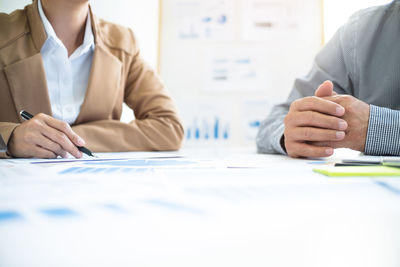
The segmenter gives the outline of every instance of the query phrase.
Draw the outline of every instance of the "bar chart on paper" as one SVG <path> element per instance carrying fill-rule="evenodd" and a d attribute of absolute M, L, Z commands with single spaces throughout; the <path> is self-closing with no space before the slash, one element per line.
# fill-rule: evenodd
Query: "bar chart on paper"
<path fill-rule="evenodd" d="M 63 170 L 58 173 L 63 175 L 78 174 L 101 174 L 122 173 L 144 173 L 153 171 L 152 169 L 146 168 L 129 168 L 109 167 L 106 168 L 102 167 L 69 167 L 64 170 Z"/>
<path fill-rule="evenodd" d="M 65 175 L 88 174 L 99 174 L 122 173 L 149 173 L 153 172 L 155 168 L 181 167 L 188 166 L 193 166 L 198 163 L 194 161 L 171 159 L 165 159 L 161 160 L 151 159 L 130 159 L 128 160 L 102 161 L 90 161 L 85 163 L 78 166 L 70 166 L 65 168 L 58 173 Z"/>

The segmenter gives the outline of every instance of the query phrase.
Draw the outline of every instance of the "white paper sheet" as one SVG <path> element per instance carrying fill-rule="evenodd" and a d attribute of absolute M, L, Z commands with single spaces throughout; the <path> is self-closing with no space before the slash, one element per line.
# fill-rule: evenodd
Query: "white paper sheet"
<path fill-rule="evenodd" d="M 291 255 L 312 255 L 306 263 L 314 262 L 315 251 L 329 256 L 320 246 L 339 249 L 351 242 L 362 248 L 359 253 L 352 251 L 350 259 L 364 259 L 366 248 L 377 254 L 398 252 L 397 241 L 400 206 L 400 195 L 382 179 L 378 185 L 370 179 L 331 179 L 312 172 L 313 164 L 330 163 L 319 160 L 298 160 L 276 155 L 260 155 L 255 153 L 254 148 L 244 149 L 200 149 L 181 152 L 182 158 L 161 158 L 164 154 L 154 159 L 145 159 L 134 156 L 130 160 L 98 162 L 94 161 L 52 164 L 35 164 L 0 161 L 0 265 L 47 266 L 70 266 L 76 263 L 72 257 L 85 265 L 108 266 L 116 263 L 138 265 L 144 262 L 151 266 L 163 265 L 188 266 L 195 256 L 208 266 L 216 262 L 226 263 L 226 258 L 234 258 L 230 265 L 243 266 L 251 255 L 259 265 L 276 265 L 283 262 L 281 256 L 289 251 Z M 286 260 L 287 266 L 299 265 L 299 258 Z M 84 168 L 84 172 L 64 171 L 75 167 Z M 273 251 L 275 256 L 265 257 L 265 249 Z M 143 169 L 143 172 L 124 172 L 124 169 Z M 114 165 L 129 161 L 135 165 Z M 91 172 L 104 167 L 104 172 Z M 397 266 L 390 262 L 384 266 Z M 362 266 L 369 266 L 367 260 Z"/>

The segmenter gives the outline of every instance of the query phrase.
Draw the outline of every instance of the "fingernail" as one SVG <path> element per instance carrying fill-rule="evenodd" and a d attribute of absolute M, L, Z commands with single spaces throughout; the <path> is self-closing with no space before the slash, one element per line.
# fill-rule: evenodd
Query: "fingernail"
<path fill-rule="evenodd" d="M 84 146 L 85 145 L 85 141 L 80 137 L 78 137 L 78 141 L 77 139 L 78 143 L 79 146 Z"/>
<path fill-rule="evenodd" d="M 337 107 L 336 110 L 336 114 L 340 116 L 344 114 L 345 110 L 343 107 Z"/>
<path fill-rule="evenodd" d="M 337 132 L 336 133 L 336 138 L 339 139 L 343 139 L 345 137 L 345 133 L 341 131 Z"/>
<path fill-rule="evenodd" d="M 341 130 L 345 130 L 347 127 L 347 122 L 345 121 L 340 121 L 339 124 L 339 129 Z"/>
<path fill-rule="evenodd" d="M 329 148 L 325 150 L 326 155 L 332 155 L 333 153 L 333 149 L 331 148 Z"/>

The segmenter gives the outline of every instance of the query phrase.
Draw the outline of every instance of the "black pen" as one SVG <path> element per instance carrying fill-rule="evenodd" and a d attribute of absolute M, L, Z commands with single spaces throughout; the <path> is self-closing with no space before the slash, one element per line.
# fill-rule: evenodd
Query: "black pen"
<path fill-rule="evenodd" d="M 20 115 L 23 119 L 28 120 L 34 117 L 33 115 L 28 112 L 24 110 L 21 110 L 20 113 Z M 82 146 L 77 146 L 78 150 L 88 155 L 88 156 L 95 157 L 93 153 L 88 149 Z"/>
<path fill-rule="evenodd" d="M 351 162 L 353 163 L 344 162 L 346 163 L 340 162 L 334 164 L 335 167 L 346 167 L 363 166 L 379 166 L 382 164 L 376 163 L 370 163 L 364 162 L 366 163 L 358 162 Z"/>

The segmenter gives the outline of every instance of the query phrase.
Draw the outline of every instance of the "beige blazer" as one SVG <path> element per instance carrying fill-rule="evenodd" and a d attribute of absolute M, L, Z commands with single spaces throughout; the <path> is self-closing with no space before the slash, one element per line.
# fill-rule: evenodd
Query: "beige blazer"
<path fill-rule="evenodd" d="M 72 126 L 73 130 L 85 140 L 88 148 L 96 152 L 159 150 L 179 150 L 183 136 L 183 129 L 177 114 L 176 106 L 158 77 L 141 59 L 135 38 L 131 30 L 127 28 L 107 22 L 94 16 L 90 10 L 95 41 L 95 47 L 91 72 L 85 98 L 76 122 Z M 41 48 L 47 37 L 38 12 L 37 0 L 22 10 L 18 10 L 9 15 L 0 12 L 0 133 L 6 144 L 12 132 L 22 121 L 19 115 L 19 110 L 26 110 L 32 114 L 43 113 L 52 115 L 42 58 L 40 52 Z M 133 109 L 136 119 L 128 124 L 119 121 L 123 102 Z M 5 153 L 0 153 L 0 157 L 6 157 Z"/>

